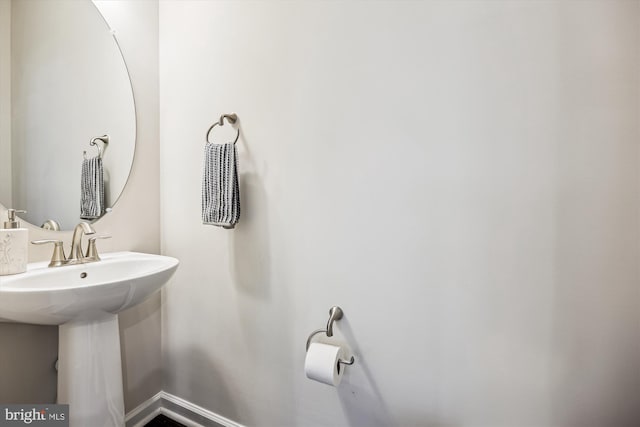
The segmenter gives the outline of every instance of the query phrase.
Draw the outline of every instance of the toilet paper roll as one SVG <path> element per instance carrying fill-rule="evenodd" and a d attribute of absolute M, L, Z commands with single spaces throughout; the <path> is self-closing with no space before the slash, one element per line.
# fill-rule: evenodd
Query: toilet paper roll
<path fill-rule="evenodd" d="M 306 376 L 310 379 L 324 383 L 329 385 L 336 386 L 341 382 L 344 370 L 344 366 L 338 366 L 338 360 L 344 357 L 343 347 L 320 343 L 312 343 L 307 352 L 305 360 L 305 370 Z"/>

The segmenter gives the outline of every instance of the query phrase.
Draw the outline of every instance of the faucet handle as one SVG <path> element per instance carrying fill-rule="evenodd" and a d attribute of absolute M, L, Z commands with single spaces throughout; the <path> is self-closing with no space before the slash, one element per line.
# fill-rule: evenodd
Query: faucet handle
<path fill-rule="evenodd" d="M 41 245 L 50 243 L 54 243 L 54 250 L 52 255 L 51 260 L 48 266 L 51 267 L 57 267 L 63 265 L 66 260 L 63 245 L 63 241 L 54 239 L 44 239 L 42 240 L 37 240 L 31 241 L 32 244 L 37 245 Z"/>
<path fill-rule="evenodd" d="M 96 245 L 96 240 L 101 239 L 107 239 L 113 237 L 110 235 L 97 235 L 99 236 L 94 236 L 88 239 L 88 245 L 85 257 L 86 258 L 91 261 L 99 261 L 101 257 L 99 257 Z"/>

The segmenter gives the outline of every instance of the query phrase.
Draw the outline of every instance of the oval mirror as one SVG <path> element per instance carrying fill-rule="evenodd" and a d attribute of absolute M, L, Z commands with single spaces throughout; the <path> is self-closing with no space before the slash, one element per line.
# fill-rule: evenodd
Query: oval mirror
<path fill-rule="evenodd" d="M 80 220 L 96 220 L 115 204 L 126 185 L 133 161 L 136 135 L 136 119 L 132 87 L 125 63 L 113 33 L 91 0 L 28 1 L 12 0 L 0 2 L 0 133 L 0 202 L 7 208 L 23 209 L 28 212 L 19 216 L 37 226 L 59 224 L 62 230 L 72 229 Z M 100 138 L 90 145 L 93 139 L 108 134 L 108 145 Z M 101 165 L 94 158 L 102 154 Z M 87 207 L 94 198 L 97 206 Z M 100 201 L 100 190 L 105 195 Z"/>

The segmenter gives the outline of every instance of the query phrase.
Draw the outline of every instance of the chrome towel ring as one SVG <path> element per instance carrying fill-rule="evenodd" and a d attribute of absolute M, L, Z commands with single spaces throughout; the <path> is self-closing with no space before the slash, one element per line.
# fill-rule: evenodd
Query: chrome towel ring
<path fill-rule="evenodd" d="M 95 137 L 91 139 L 89 145 L 98 147 L 98 154 L 99 158 L 103 159 L 103 153 L 109 143 L 110 138 L 108 134 L 106 134 L 101 136 Z M 102 147 L 98 145 L 97 141 L 101 141 L 103 143 Z M 86 159 L 86 153 L 87 155 L 86 149 L 83 153 L 84 158 Z"/>
<path fill-rule="evenodd" d="M 216 126 L 223 126 L 225 118 L 231 124 L 235 124 L 238 119 L 237 114 L 233 113 L 230 114 L 224 114 L 220 117 L 218 121 L 213 124 L 208 130 L 206 134 L 206 142 L 210 142 L 209 140 L 209 136 L 212 130 Z M 238 141 L 239 137 L 240 131 L 241 130 L 237 129 L 237 134 L 235 139 L 232 144 L 234 144 Z"/>

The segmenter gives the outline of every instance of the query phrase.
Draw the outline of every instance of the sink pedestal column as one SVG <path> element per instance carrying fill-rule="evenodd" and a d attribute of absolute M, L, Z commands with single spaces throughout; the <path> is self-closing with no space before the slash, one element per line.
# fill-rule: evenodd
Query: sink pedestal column
<path fill-rule="evenodd" d="M 106 314 L 97 320 L 85 321 L 74 321 L 59 326 L 58 399 L 58 403 L 69 404 L 70 420 L 70 427 L 105 427 L 124 426 L 124 404 L 118 316 L 113 314 Z"/>

